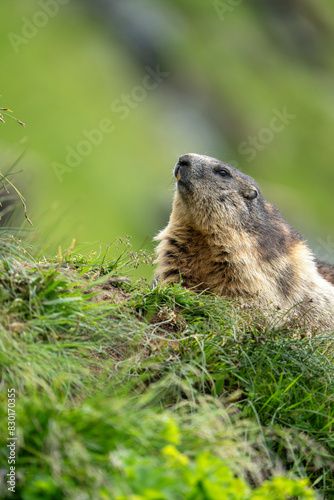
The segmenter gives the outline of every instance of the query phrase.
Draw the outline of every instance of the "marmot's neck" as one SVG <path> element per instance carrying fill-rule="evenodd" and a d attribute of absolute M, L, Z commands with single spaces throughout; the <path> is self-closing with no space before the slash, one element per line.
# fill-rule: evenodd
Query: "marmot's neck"
<path fill-rule="evenodd" d="M 231 239 L 235 232 L 241 233 L 242 229 L 237 223 L 235 228 L 230 228 L 229 225 L 224 224 L 213 215 L 212 210 L 207 210 L 203 208 L 197 213 L 193 213 L 188 208 L 184 201 L 180 199 L 180 195 L 176 194 L 173 205 L 173 208 L 168 225 L 165 230 L 173 238 L 181 241 L 188 246 L 198 245 L 198 248 L 203 251 L 204 247 L 209 247 L 214 253 L 217 246 L 221 252 L 234 252 L 237 241 L 230 245 Z M 156 238 L 160 240 L 163 238 Z"/>
<path fill-rule="evenodd" d="M 230 280 L 235 272 L 233 269 L 232 257 L 223 245 L 217 243 L 214 235 L 206 235 L 190 226 L 169 224 L 156 238 L 160 242 L 157 248 L 157 261 L 158 265 L 156 274 L 162 282 L 173 282 L 181 280 L 183 285 L 188 288 L 207 289 L 211 291 L 216 291 L 217 287 L 221 285 L 225 278 Z"/>

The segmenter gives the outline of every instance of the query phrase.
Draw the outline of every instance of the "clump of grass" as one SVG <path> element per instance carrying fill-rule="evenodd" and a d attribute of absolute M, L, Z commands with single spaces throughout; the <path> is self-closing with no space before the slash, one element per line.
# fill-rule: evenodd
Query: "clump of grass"
<path fill-rule="evenodd" d="M 94 294 L 91 289 L 102 280 L 96 276 L 96 269 L 86 268 L 86 261 L 83 265 L 87 271 L 85 275 L 72 268 L 68 260 L 63 268 L 64 261 L 36 262 L 27 251 L 23 254 L 21 245 L 9 237 L 2 239 L 2 259 L 0 263 L 0 304 L 1 314 L 0 323 L 3 333 L 0 339 L 2 343 L 2 365 L 4 369 L 4 380 L 17 386 L 26 388 L 29 381 L 37 386 L 45 385 L 51 379 L 62 379 L 65 392 L 69 391 L 68 383 L 78 387 L 85 383 L 86 374 L 93 376 L 92 366 L 100 366 L 100 359 L 91 353 L 96 353 L 102 356 L 106 349 L 118 351 L 126 340 L 128 355 L 138 343 L 138 336 L 133 333 L 138 331 L 138 320 L 111 303 L 110 305 L 92 301 Z M 103 280 L 109 279 L 107 274 Z"/>
<path fill-rule="evenodd" d="M 312 484 L 328 499 L 333 491 L 333 441 L 330 433 L 333 420 L 333 351 L 330 337 L 305 338 L 294 331 L 271 329 L 255 315 L 242 309 L 237 302 L 185 290 L 179 285 L 152 288 L 143 281 L 132 283 L 128 279 L 129 262 L 132 258 L 130 246 L 125 242 L 117 257 L 109 253 L 85 256 L 74 251 L 74 245 L 53 259 L 35 258 L 18 243 L 7 237 L 1 243 L 0 282 L 0 374 L 3 387 L 15 387 L 17 392 L 18 465 L 17 498 L 31 499 L 94 498 L 157 498 L 224 498 L 225 488 L 232 499 L 293 498 L 316 498 L 308 486 Z M 0 427 L 6 436 L 6 390 L 1 394 Z M 8 450 L 3 445 L 0 452 L 5 462 Z M 10 495 L 3 489 L 3 497 Z"/>
<path fill-rule="evenodd" d="M 274 480 L 263 482 L 259 488 L 252 492 L 245 479 L 237 477 L 230 464 L 249 467 L 252 458 L 252 469 L 256 471 L 256 464 L 269 462 L 265 454 L 253 424 L 246 422 L 234 422 L 223 407 L 213 400 L 199 400 L 196 406 L 182 405 L 174 413 L 152 404 L 156 397 L 148 392 L 141 398 L 124 398 L 126 391 L 116 392 L 109 389 L 106 394 L 99 393 L 71 407 L 65 407 L 52 400 L 36 395 L 27 399 L 22 397 L 17 415 L 20 473 L 18 478 L 17 497 L 26 499 L 47 498 L 58 499 L 69 498 L 120 499 L 141 497 L 155 499 L 190 498 L 224 498 L 227 492 L 232 500 L 265 499 L 265 494 L 273 490 L 281 494 L 276 498 L 286 498 L 287 493 L 294 492 L 302 498 L 315 498 L 305 480 L 297 480 L 282 476 L 278 469 Z M 244 436 L 245 429 L 249 435 L 249 443 L 245 443 Z M 256 438 L 258 450 L 250 444 Z M 220 454 L 215 453 L 215 449 L 220 449 Z"/>
<path fill-rule="evenodd" d="M 252 325 L 249 314 L 245 315 L 236 302 L 223 300 L 218 297 L 192 293 L 175 285 L 148 291 L 137 298 L 137 305 L 145 316 L 151 317 L 158 311 L 174 311 L 185 320 L 186 327 L 178 338 L 180 355 L 178 359 L 161 365 L 158 370 L 159 374 L 172 372 L 188 380 L 192 378 L 195 389 L 203 394 L 210 394 L 220 399 L 229 398 L 232 393 L 239 395 L 233 403 L 243 417 L 255 420 L 270 432 L 265 431 L 269 447 L 283 455 L 285 464 L 295 472 L 308 475 L 317 485 L 327 491 L 333 491 L 333 472 L 334 442 L 331 430 L 334 422 L 334 343 L 332 335 L 324 334 L 309 338 L 293 330 L 279 329 L 267 331 L 266 322 L 262 320 L 262 327 Z M 196 367 L 197 377 L 189 366 Z M 172 398 L 183 397 L 173 393 Z M 292 434 L 299 445 L 295 446 Z M 287 428 L 290 432 L 285 434 Z"/>

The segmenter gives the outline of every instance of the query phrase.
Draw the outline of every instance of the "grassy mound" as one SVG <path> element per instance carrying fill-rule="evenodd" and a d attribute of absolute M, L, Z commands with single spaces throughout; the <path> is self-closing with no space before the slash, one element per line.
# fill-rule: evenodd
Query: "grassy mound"
<path fill-rule="evenodd" d="M 333 337 L 323 333 L 311 339 L 297 331 L 275 329 L 269 320 L 242 308 L 238 303 L 185 290 L 178 285 L 151 289 L 144 281 L 133 283 L 126 277 L 130 263 L 148 257 L 124 252 L 118 257 L 82 256 L 70 251 L 51 262 L 33 256 L 11 237 L 2 236 L 1 245 L 0 276 L 0 360 L 1 378 L 0 431 L 3 438 L 0 451 L 2 483 L 0 497 L 25 500 L 98 499 L 239 499 L 334 498 L 334 442 L 332 427 L 334 422 Z M 10 449 L 7 445 L 16 437 L 14 465 L 15 492 L 9 491 Z M 8 413 L 8 401 L 13 398 L 15 392 L 15 431 Z"/>

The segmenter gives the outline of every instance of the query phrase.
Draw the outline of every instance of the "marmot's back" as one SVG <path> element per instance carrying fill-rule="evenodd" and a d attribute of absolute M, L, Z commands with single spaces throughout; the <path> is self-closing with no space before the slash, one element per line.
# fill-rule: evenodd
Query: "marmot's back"
<path fill-rule="evenodd" d="M 318 273 L 322 271 L 329 280 L 334 278 L 330 271 L 331 266 L 315 262 L 314 257 L 301 236 L 284 221 L 276 208 L 264 200 L 260 189 L 253 179 L 234 168 L 213 158 L 194 154 L 182 155 L 174 169 L 177 185 L 171 217 L 168 226 L 155 238 L 160 241 L 157 250 L 157 278 L 164 283 L 181 280 L 184 286 L 208 290 L 227 297 L 242 297 L 255 298 L 263 303 L 272 303 L 282 309 L 292 309 L 310 323 L 326 327 L 334 325 L 334 287 Z"/>

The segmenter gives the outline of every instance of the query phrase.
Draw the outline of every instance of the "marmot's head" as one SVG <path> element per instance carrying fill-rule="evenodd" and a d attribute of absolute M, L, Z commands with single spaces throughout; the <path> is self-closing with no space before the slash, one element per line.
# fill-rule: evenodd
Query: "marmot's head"
<path fill-rule="evenodd" d="M 266 261 L 285 254 L 301 239 L 300 235 L 285 222 L 276 208 L 265 200 L 259 187 L 254 180 L 231 166 L 216 159 L 207 156 L 194 154 L 187 154 L 180 157 L 174 169 L 174 174 L 177 180 L 177 188 L 171 222 L 179 228 L 188 227 L 214 238 L 217 243 L 224 241 L 227 245 L 229 239 L 233 237 L 233 245 L 238 244 L 238 234 L 248 234 L 254 243 L 257 250 Z"/>
<path fill-rule="evenodd" d="M 230 227 L 236 228 L 254 223 L 265 210 L 265 201 L 259 187 L 252 178 L 242 173 L 231 166 L 216 159 L 207 156 L 194 154 L 187 154 L 180 157 L 174 169 L 174 174 L 177 180 L 176 204 L 189 218 L 193 227 L 211 232 L 214 226 L 214 230 Z"/>

